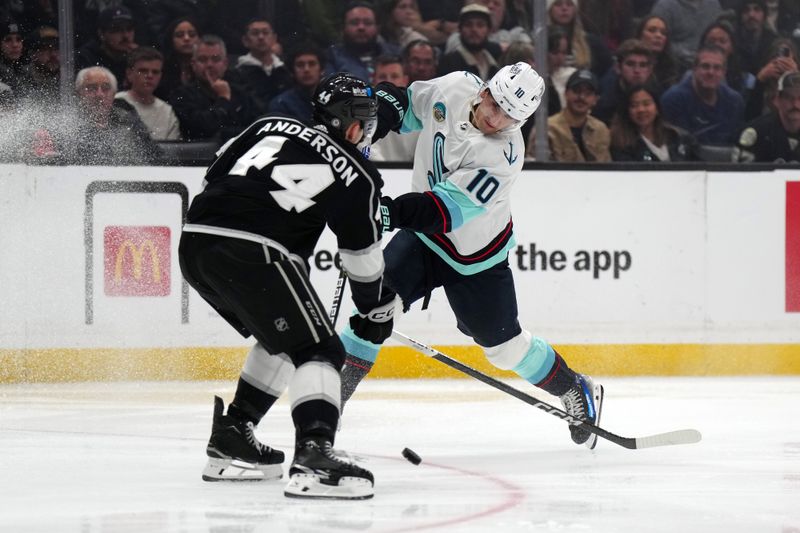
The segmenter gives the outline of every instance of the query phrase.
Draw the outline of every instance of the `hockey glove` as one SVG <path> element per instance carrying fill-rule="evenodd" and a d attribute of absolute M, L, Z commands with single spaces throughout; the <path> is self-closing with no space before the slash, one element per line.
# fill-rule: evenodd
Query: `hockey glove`
<path fill-rule="evenodd" d="M 394 299 L 389 303 L 373 310 L 366 314 L 357 313 L 350 317 L 349 324 L 354 333 L 361 339 L 377 344 L 381 344 L 391 335 L 393 327 Z"/>
<path fill-rule="evenodd" d="M 395 221 L 394 213 L 394 202 L 392 198 L 388 196 L 383 196 L 380 201 L 380 213 L 382 228 L 382 233 L 387 233 L 397 228 L 391 224 Z"/>
<path fill-rule="evenodd" d="M 372 138 L 374 143 L 387 135 L 389 131 L 399 132 L 402 123 L 409 105 L 409 101 L 405 88 L 398 87 L 388 82 L 381 82 L 376 87 L 376 95 L 378 98 L 378 123 L 377 128 Z"/>

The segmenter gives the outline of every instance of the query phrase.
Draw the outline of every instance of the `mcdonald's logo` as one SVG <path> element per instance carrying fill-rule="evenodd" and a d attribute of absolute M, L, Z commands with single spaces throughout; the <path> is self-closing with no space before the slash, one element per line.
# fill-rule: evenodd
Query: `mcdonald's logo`
<path fill-rule="evenodd" d="M 168 296 L 170 292 L 171 251 L 170 246 L 170 228 L 163 226 L 107 226 L 104 230 L 104 263 L 105 295 L 110 296 Z"/>

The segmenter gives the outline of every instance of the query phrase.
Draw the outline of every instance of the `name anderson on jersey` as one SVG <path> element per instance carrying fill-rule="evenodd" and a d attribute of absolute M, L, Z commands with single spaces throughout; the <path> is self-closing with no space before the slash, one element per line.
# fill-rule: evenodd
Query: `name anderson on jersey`
<path fill-rule="evenodd" d="M 317 130 L 302 125 L 297 122 L 277 119 L 266 119 L 264 126 L 258 131 L 256 135 L 280 133 L 306 142 L 312 149 L 316 150 L 325 161 L 329 163 L 339 176 L 339 178 L 345 181 L 345 186 L 349 186 L 359 175 L 359 171 L 354 168 L 355 164 L 350 155 L 343 153 L 337 145 L 325 135 Z M 362 169 L 361 173 L 366 174 Z"/>

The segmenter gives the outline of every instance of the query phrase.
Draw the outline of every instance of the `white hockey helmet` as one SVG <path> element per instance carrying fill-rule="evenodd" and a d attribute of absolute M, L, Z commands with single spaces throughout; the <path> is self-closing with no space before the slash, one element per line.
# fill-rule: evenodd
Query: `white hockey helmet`
<path fill-rule="evenodd" d="M 541 103 L 545 88 L 545 83 L 543 79 L 528 63 L 521 62 L 503 67 L 488 81 L 486 85 L 497 104 L 513 119 L 520 122 L 524 121 L 534 113 Z"/>

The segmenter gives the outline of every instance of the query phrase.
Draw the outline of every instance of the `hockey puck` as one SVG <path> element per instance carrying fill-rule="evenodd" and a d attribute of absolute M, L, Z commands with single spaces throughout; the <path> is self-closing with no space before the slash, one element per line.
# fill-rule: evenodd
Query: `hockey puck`
<path fill-rule="evenodd" d="M 419 455 L 418 455 L 412 450 L 408 448 L 403 448 L 402 453 L 403 457 L 411 463 L 415 465 L 419 465 L 422 461 Z"/>

